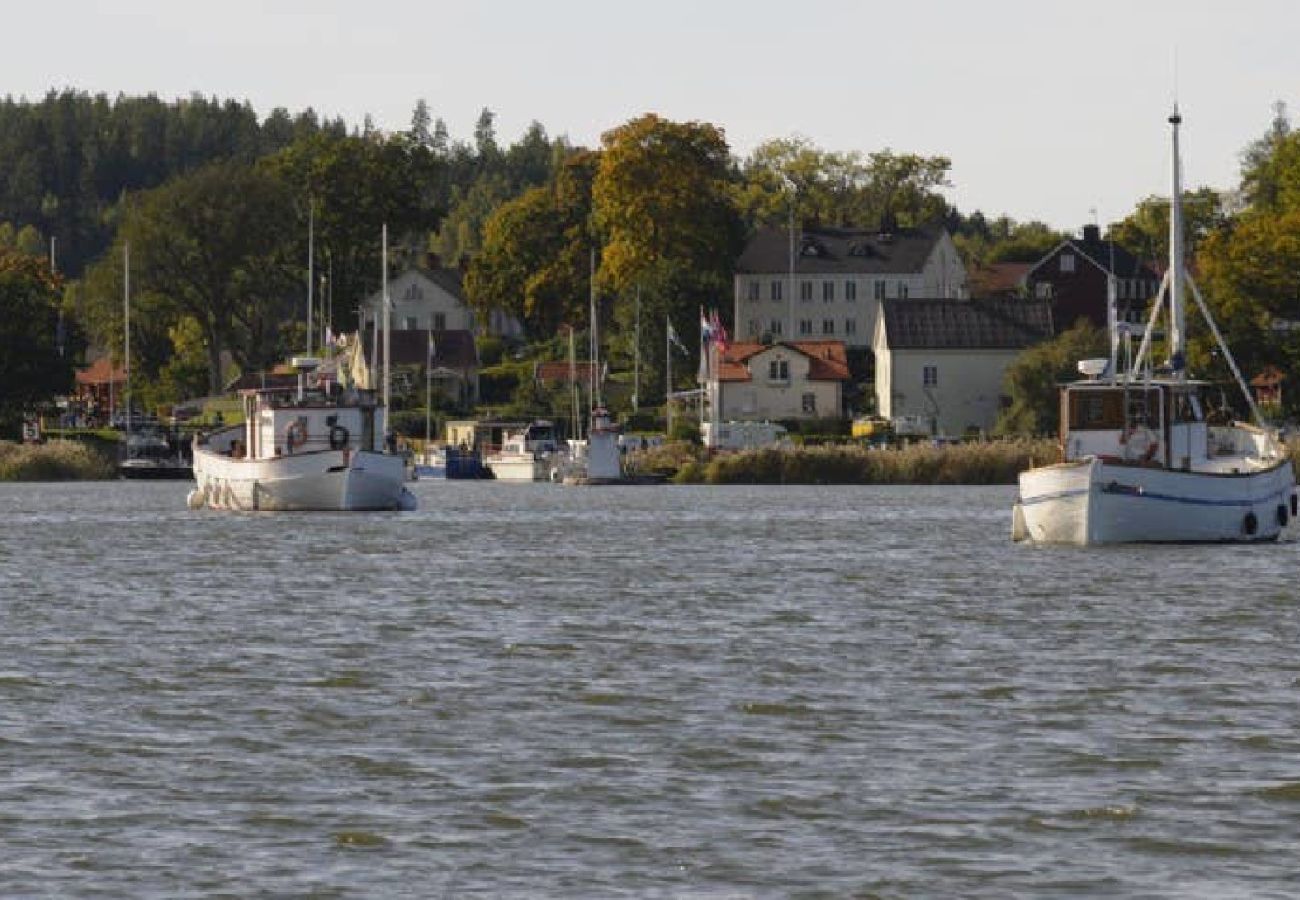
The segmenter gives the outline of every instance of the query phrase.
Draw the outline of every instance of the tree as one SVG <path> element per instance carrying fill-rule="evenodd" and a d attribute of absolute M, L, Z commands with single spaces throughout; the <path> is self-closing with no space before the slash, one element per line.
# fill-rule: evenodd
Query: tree
<path fill-rule="evenodd" d="M 6 348 L 0 355 L 0 383 L 5 387 L 0 393 L 0 435 L 17 435 L 22 416 L 61 395 L 71 393 L 75 378 L 75 363 L 80 359 L 84 345 L 74 334 L 69 339 L 60 334 L 61 317 L 59 312 L 60 280 L 52 273 L 46 260 L 0 248 L 0 347 Z"/>
<path fill-rule="evenodd" d="M 1009 366 L 1004 377 L 1004 390 L 1012 402 L 999 416 L 994 431 L 999 434 L 1041 435 L 1056 433 L 1059 429 L 1059 384 L 1076 377 L 1077 360 L 1109 355 L 1109 345 L 1105 332 L 1086 320 L 1082 320 L 1074 326 L 1050 340 L 1027 349 Z"/>
<path fill-rule="evenodd" d="M 1149 197 L 1140 202 L 1126 218 L 1109 226 L 1107 237 L 1141 258 L 1152 262 L 1167 260 L 1169 251 L 1169 234 L 1170 204 L 1167 198 Z M 1183 216 L 1186 246 L 1191 253 L 1210 234 L 1225 223 L 1226 219 L 1220 194 L 1209 187 L 1203 187 L 1183 193 Z"/>
<path fill-rule="evenodd" d="M 209 393 L 219 393 L 222 387 L 222 356 L 228 351 L 245 371 L 255 371 L 273 362 L 282 350 L 278 342 L 278 324 L 294 310 L 293 292 L 300 283 L 297 248 L 301 242 L 294 224 L 292 196 L 282 182 L 256 168 L 220 162 L 143 195 L 128 210 L 112 252 L 87 274 L 87 298 L 99 306 L 100 338 L 116 345 L 120 324 L 103 334 L 106 323 L 116 323 L 122 290 L 121 243 L 130 242 L 132 301 L 153 314 L 133 317 L 133 325 L 158 329 L 170 346 L 168 330 L 189 316 L 199 325 L 207 355 Z M 159 369 L 156 359 L 145 371 Z"/>
<path fill-rule="evenodd" d="M 698 306 L 728 307 L 733 267 L 743 241 L 744 227 L 733 201 L 733 183 L 728 146 L 721 130 L 710 124 L 697 122 L 676 123 L 648 113 L 606 133 L 592 189 L 593 217 L 603 241 L 598 281 L 605 291 L 616 296 L 614 311 L 623 339 L 613 347 L 630 356 L 635 294 L 641 291 L 644 322 L 662 322 L 670 314 L 681 324 L 698 322 Z M 656 341 L 642 346 L 643 360 L 652 371 L 661 363 L 662 346 Z"/>
<path fill-rule="evenodd" d="M 416 146 L 428 147 L 432 146 L 432 136 L 429 130 L 431 116 L 427 102 L 422 97 L 417 102 L 412 114 L 411 126 L 407 136 Z"/>
<path fill-rule="evenodd" d="M 521 196 L 498 207 L 485 222 L 482 252 L 472 260 L 466 279 L 466 290 L 472 304 L 483 314 L 494 308 L 501 308 L 520 318 L 532 336 L 552 335 L 561 323 L 576 323 L 586 319 L 589 257 L 596 244 L 590 228 L 591 190 L 598 156 L 588 152 L 571 157 L 548 186 L 529 189 Z"/>

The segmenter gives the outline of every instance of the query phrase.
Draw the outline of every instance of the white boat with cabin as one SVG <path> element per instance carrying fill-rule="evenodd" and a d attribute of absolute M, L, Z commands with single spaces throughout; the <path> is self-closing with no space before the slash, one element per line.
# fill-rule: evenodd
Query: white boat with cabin
<path fill-rule="evenodd" d="M 1221 542 L 1277 540 L 1298 513 L 1293 465 L 1277 432 L 1266 425 L 1197 287 L 1184 269 L 1178 129 L 1181 119 L 1176 108 L 1169 120 L 1173 129 L 1173 194 L 1171 202 L 1170 262 L 1135 357 L 1131 350 L 1133 332 L 1116 323 L 1113 283 L 1111 293 L 1111 359 L 1084 360 L 1078 365 L 1084 379 L 1062 387 L 1061 462 L 1027 470 L 1019 476 L 1019 496 L 1013 508 L 1013 540 L 1083 545 L 1141 542 Z M 1210 410 L 1212 384 L 1191 378 L 1186 370 L 1185 287 L 1190 290 L 1252 411 L 1255 423 L 1235 422 Z M 1151 342 L 1159 313 L 1167 312 L 1168 361 L 1158 368 L 1151 363 Z M 1118 372 L 1120 336 L 1128 338 L 1127 371 Z"/>
<path fill-rule="evenodd" d="M 415 509 L 416 499 L 405 486 L 406 475 L 403 455 L 387 452 L 385 445 L 386 412 L 372 392 L 353 389 L 305 390 L 300 386 L 299 392 L 247 391 L 243 394 L 245 422 L 195 439 L 193 468 L 197 487 L 188 500 L 191 508 L 255 511 L 342 511 Z M 302 377 L 314 367 L 315 359 L 294 359 Z"/>
<path fill-rule="evenodd" d="M 557 462 L 557 445 L 553 423 L 546 420 L 536 420 L 521 429 L 507 433 L 499 449 L 484 456 L 483 462 L 497 480 L 518 482 L 549 481 Z"/>

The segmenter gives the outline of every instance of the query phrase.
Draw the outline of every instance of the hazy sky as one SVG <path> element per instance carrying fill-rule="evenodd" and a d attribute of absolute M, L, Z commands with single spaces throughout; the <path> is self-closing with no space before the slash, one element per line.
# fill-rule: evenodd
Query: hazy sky
<path fill-rule="evenodd" d="M 500 141 L 513 142 L 533 119 L 578 144 L 594 146 L 602 132 L 648 110 L 676 120 L 706 120 L 724 128 L 734 153 L 742 155 L 767 138 L 798 134 L 831 151 L 893 149 L 952 158 L 950 199 L 966 212 L 976 209 L 1076 229 L 1096 216 L 1104 223 L 1124 216 L 1142 196 L 1168 193 L 1167 115 L 1176 91 L 1184 114 L 1184 159 L 1188 186 L 1234 187 L 1242 148 L 1267 129 L 1274 100 L 1297 101 L 1300 90 L 1300 4 L 1293 0 L 1029 2 L 1025 0 L 853 2 L 537 0 L 533 2 L 298 0 L 66 0 L 60 3 L 23 3 L 8 11 L 3 40 L 4 93 L 36 99 L 52 88 L 174 97 L 197 93 L 250 101 L 262 116 L 275 107 L 306 108 L 358 125 L 368 111 L 381 129 L 405 129 L 416 100 L 424 97 L 457 138 L 468 139 L 480 109 L 496 111 Z"/>

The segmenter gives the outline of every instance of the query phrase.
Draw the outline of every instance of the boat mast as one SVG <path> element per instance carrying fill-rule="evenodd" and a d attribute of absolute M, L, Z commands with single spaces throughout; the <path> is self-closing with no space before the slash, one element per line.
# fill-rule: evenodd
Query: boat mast
<path fill-rule="evenodd" d="M 1183 294 L 1185 273 L 1183 220 L 1182 209 L 1181 166 L 1179 148 L 1179 128 L 1182 120 L 1176 103 L 1173 112 L 1168 120 L 1172 127 L 1172 191 L 1170 211 L 1170 238 L 1169 281 L 1170 326 L 1169 363 L 1176 377 L 1182 379 L 1186 377 L 1186 327 Z"/>
<path fill-rule="evenodd" d="M 597 375 L 598 363 L 598 330 L 595 279 L 596 253 L 594 247 L 590 254 L 589 298 L 590 308 L 590 345 L 589 349 L 590 371 L 589 375 L 590 385 L 590 391 L 589 398 L 593 409 L 600 405 L 598 374 Z"/>
<path fill-rule="evenodd" d="M 124 241 L 123 249 L 124 283 L 124 369 L 125 373 L 124 390 L 124 401 L 126 412 L 126 431 L 129 436 L 131 431 L 130 351 L 130 270 L 129 241 Z"/>
<path fill-rule="evenodd" d="M 307 357 L 313 356 L 313 307 L 314 285 L 314 201 L 309 199 L 309 217 L 307 287 Z"/>
<path fill-rule="evenodd" d="M 639 389 L 640 355 L 641 315 L 641 289 L 639 284 L 636 291 L 634 339 L 634 384 L 632 396 L 632 406 L 634 414 L 639 408 Z"/>
<path fill-rule="evenodd" d="M 383 370 L 382 375 L 383 383 L 382 396 L 385 413 L 385 432 L 388 432 L 388 412 L 390 405 L 390 365 L 391 335 L 390 306 L 388 290 L 387 264 L 388 260 L 387 225 L 383 223 L 381 235 L 381 301 L 383 308 Z"/>

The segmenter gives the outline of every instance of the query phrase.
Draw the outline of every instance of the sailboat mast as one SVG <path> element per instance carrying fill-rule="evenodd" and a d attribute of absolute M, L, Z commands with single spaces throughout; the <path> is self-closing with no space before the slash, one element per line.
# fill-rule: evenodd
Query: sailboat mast
<path fill-rule="evenodd" d="M 666 431 L 667 435 L 671 440 L 672 430 L 672 418 L 673 414 L 672 403 L 672 376 L 671 372 L 672 346 L 672 329 L 671 320 L 669 316 L 666 321 L 665 342 L 665 401 Z"/>
<path fill-rule="evenodd" d="M 125 240 L 123 245 L 124 285 L 124 369 L 125 373 L 124 390 L 124 402 L 126 414 L 126 430 L 129 435 L 131 428 L 130 353 L 130 269 L 129 242 Z"/>
<path fill-rule="evenodd" d="M 641 290 L 639 284 L 636 291 L 634 339 L 634 384 L 632 396 L 632 405 L 634 414 L 639 410 L 639 388 L 640 354 L 641 314 Z"/>
<path fill-rule="evenodd" d="M 382 225 L 381 244 L 381 302 L 383 306 L 383 390 L 382 395 L 385 412 L 385 431 L 388 430 L 388 413 L 390 406 L 390 392 L 391 322 L 390 318 L 391 306 L 388 294 L 388 279 L 387 268 L 388 256 L 387 227 L 386 223 Z"/>
<path fill-rule="evenodd" d="M 597 358 L 598 336 L 597 310 L 595 282 L 595 265 L 596 255 L 594 247 L 590 252 L 589 277 L 590 330 L 589 352 L 590 368 L 590 400 L 593 408 L 600 405 L 600 400 L 598 390 L 598 362 Z"/>
<path fill-rule="evenodd" d="M 1170 212 L 1169 302 L 1170 306 L 1170 365 L 1178 377 L 1185 377 L 1186 353 L 1186 328 L 1184 303 L 1185 255 L 1182 208 L 1181 167 L 1179 147 L 1179 130 L 1182 119 L 1176 104 L 1173 113 L 1168 120 L 1172 127 L 1172 190 Z"/>
<path fill-rule="evenodd" d="M 308 265 L 307 270 L 307 357 L 311 356 L 313 352 L 314 341 L 313 328 L 314 266 L 314 201 L 309 201 Z"/>
<path fill-rule="evenodd" d="M 579 389 L 576 377 L 576 359 L 575 330 L 570 324 L 569 329 L 569 379 L 571 387 L 571 433 L 574 440 L 580 440 L 582 436 L 579 411 L 580 401 Z"/>

